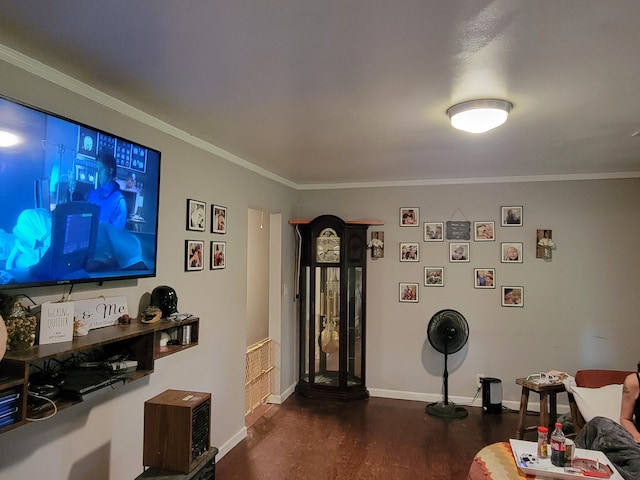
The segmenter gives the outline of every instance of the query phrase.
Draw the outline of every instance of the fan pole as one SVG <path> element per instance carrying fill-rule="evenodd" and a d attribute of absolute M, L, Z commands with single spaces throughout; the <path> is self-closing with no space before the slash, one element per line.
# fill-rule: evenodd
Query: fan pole
<path fill-rule="evenodd" d="M 448 397 L 448 368 L 447 364 L 449 339 L 454 336 L 449 332 L 444 344 L 444 371 L 443 375 L 444 397 L 444 402 L 439 402 L 428 404 L 425 409 L 426 413 L 437 417 L 455 419 L 464 418 L 468 416 L 468 411 L 463 407 L 454 405 L 453 403 L 449 404 Z"/>
<path fill-rule="evenodd" d="M 444 371 L 443 375 L 444 395 L 444 406 L 448 406 L 449 402 L 448 401 L 448 372 L 447 361 L 448 355 L 447 348 L 448 342 L 445 342 L 444 353 Z"/>

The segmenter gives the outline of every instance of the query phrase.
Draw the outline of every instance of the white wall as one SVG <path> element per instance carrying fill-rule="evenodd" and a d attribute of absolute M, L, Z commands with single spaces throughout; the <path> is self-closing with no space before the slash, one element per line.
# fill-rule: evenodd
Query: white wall
<path fill-rule="evenodd" d="M 470 325 L 470 341 L 460 353 L 450 358 L 450 396 L 469 399 L 475 392 L 475 373 L 482 373 L 503 379 L 504 401 L 516 402 L 520 395 L 512 379 L 539 370 L 560 369 L 571 373 L 580 368 L 634 368 L 637 361 L 639 294 L 640 180 L 622 180 L 383 188 L 298 192 L 238 167 L 211 154 L 0 61 L 0 89 L 1 93 L 160 149 L 163 153 L 158 277 L 141 281 L 78 286 L 74 289 L 74 299 L 126 294 L 132 308 L 158 284 L 172 285 L 179 294 L 179 308 L 201 316 L 200 346 L 157 361 L 154 375 L 68 410 L 45 422 L 31 424 L 0 435 L 0 478 L 132 479 L 142 471 L 143 402 L 168 388 L 207 391 L 213 394 L 213 443 L 225 452 L 244 435 L 244 357 L 247 329 L 247 211 L 256 205 L 282 217 L 280 232 L 271 232 L 271 238 L 282 238 L 281 287 L 282 322 L 269 328 L 277 334 L 279 392 L 289 392 L 296 379 L 297 348 L 294 291 L 295 234 L 287 220 L 331 213 L 346 219 L 384 220 L 385 259 L 369 262 L 368 278 L 367 383 L 372 395 L 439 400 L 441 395 L 442 356 L 431 349 L 425 333 L 429 318 L 440 308 L 455 308 L 465 315 Z M 461 220 L 458 207 L 469 220 L 499 220 L 500 205 L 524 205 L 524 226 L 520 228 L 497 228 L 497 242 L 472 244 L 470 264 L 448 264 L 447 242 L 422 244 L 422 228 L 399 228 L 398 209 L 403 206 L 420 207 L 421 221 Z M 221 271 L 183 272 L 183 251 L 185 238 L 212 240 L 221 236 L 184 231 L 187 197 L 228 207 L 227 268 Z M 500 307 L 499 290 L 474 290 L 471 270 L 483 266 L 496 267 L 498 285 L 512 284 L 525 286 L 525 305 L 522 309 Z M 421 288 L 419 304 L 398 303 L 398 282 L 421 282 L 425 265 L 445 266 L 445 288 Z M 558 246 L 551 263 L 535 259 L 535 229 L 549 227 Z M 501 241 L 524 242 L 524 264 L 501 265 L 498 250 Z M 421 241 L 421 260 L 418 264 L 398 262 L 398 242 Z M 29 289 L 28 294 L 37 301 L 58 299 L 67 287 Z"/>
<path fill-rule="evenodd" d="M 530 373 L 555 369 L 572 373 L 581 368 L 635 369 L 638 358 L 637 341 L 640 336 L 640 288 L 638 239 L 640 235 L 640 179 L 618 180 L 461 185 L 319 191 L 305 192 L 296 217 L 309 218 L 330 212 L 346 220 L 363 219 L 384 221 L 384 226 L 374 228 L 385 232 L 385 259 L 369 260 L 367 302 L 367 385 L 373 395 L 441 401 L 443 357 L 432 349 L 425 334 L 431 315 L 446 307 L 460 311 L 469 322 L 470 338 L 465 348 L 449 358 L 449 395 L 467 402 L 475 393 L 475 373 L 483 373 L 503 380 L 504 399 L 516 407 L 520 392 L 513 379 Z M 471 263 L 453 264 L 448 262 L 448 242 L 424 243 L 422 228 L 399 227 L 399 207 L 420 207 L 420 221 L 496 220 L 496 242 L 471 243 Z M 535 257 L 536 229 L 552 229 L 557 248 L 550 263 Z M 524 308 L 501 308 L 499 285 L 524 285 Z M 498 289 L 473 289 L 473 267 L 496 267 Z M 524 242 L 523 264 L 500 264 L 500 242 Z M 523 227 L 500 227 L 500 206 L 523 205 Z M 398 243 L 404 241 L 420 241 L 420 263 L 399 263 Z M 423 268 L 429 265 L 445 267 L 445 287 L 423 287 Z M 398 282 L 419 282 L 420 303 L 398 303 Z M 558 402 L 567 403 L 562 394 Z"/>
<path fill-rule="evenodd" d="M 269 282 L 270 250 L 270 213 L 250 208 L 248 212 L 248 227 L 247 276 L 247 347 L 269 337 Z"/>

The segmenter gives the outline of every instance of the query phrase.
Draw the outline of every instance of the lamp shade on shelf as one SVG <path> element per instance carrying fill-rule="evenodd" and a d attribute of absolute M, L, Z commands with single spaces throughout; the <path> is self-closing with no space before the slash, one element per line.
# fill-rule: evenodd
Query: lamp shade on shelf
<path fill-rule="evenodd" d="M 504 100 L 490 99 L 485 100 L 474 100 L 456 104 L 448 109 L 447 113 L 454 128 L 472 133 L 483 133 L 495 128 L 505 123 L 513 106 L 510 102 Z"/>

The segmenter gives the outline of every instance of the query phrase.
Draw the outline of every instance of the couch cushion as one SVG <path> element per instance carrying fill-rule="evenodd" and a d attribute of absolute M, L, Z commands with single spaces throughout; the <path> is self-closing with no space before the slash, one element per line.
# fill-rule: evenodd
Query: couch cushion
<path fill-rule="evenodd" d="M 576 403 L 585 421 L 588 421 L 597 416 L 609 418 L 619 423 L 620 419 L 620 411 L 622 396 L 622 384 L 613 384 L 597 388 L 573 387 L 572 390 Z"/>

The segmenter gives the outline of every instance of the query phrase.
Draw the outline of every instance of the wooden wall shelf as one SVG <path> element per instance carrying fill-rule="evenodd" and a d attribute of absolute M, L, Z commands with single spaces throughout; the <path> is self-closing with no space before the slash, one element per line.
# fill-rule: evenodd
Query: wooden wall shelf
<path fill-rule="evenodd" d="M 172 321 L 163 319 L 153 324 L 144 324 L 135 320 L 129 325 L 115 325 L 91 330 L 87 336 L 76 337 L 71 341 L 42 345 L 37 345 L 27 349 L 7 352 L 0 363 L 0 403 L 4 395 L 20 395 L 15 402 L 18 411 L 12 415 L 13 422 L 0 428 L 0 434 L 26 424 L 33 413 L 28 411 L 29 385 L 29 377 L 51 359 L 61 362 L 84 353 L 88 355 L 94 351 L 100 351 L 107 358 L 112 355 L 124 353 L 128 360 L 137 360 L 137 370 L 126 374 L 127 378 L 119 382 L 119 385 L 130 383 L 153 373 L 155 360 L 197 346 L 199 335 L 199 317 L 191 317 L 182 321 Z M 190 327 L 190 342 L 186 344 L 172 345 L 160 347 L 161 334 L 169 332 L 180 341 L 180 334 L 185 326 Z M 78 399 L 55 398 L 57 410 L 68 408 L 82 401 Z M 46 412 L 32 417 L 45 416 Z"/>

